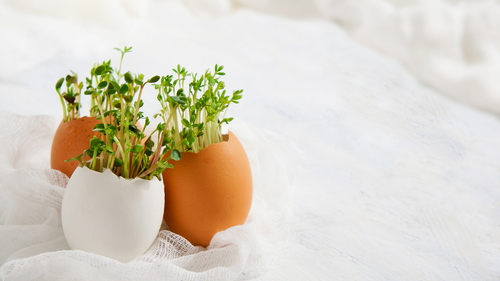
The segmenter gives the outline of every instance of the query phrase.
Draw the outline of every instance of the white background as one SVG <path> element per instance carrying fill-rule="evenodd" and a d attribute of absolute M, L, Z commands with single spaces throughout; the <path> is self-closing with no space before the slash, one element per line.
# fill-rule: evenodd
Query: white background
<path fill-rule="evenodd" d="M 248 152 L 258 160 L 272 152 L 267 168 L 286 171 L 285 178 L 254 169 L 254 179 L 267 188 L 258 192 L 259 210 L 274 210 L 286 222 L 287 230 L 269 228 L 278 233 L 285 244 L 272 253 L 273 261 L 256 278 L 267 280 L 493 280 L 500 279 L 500 188 L 500 123 L 494 112 L 498 112 L 499 38 L 500 4 L 496 1 L 244 1 L 45 1 L 0 1 L 0 105 L 4 127 L 12 114 L 49 116 L 45 124 L 50 124 L 43 149 L 49 150 L 50 136 L 62 114 L 54 86 L 56 81 L 72 70 L 85 77 L 93 62 L 120 58 L 114 47 L 133 46 L 133 52 L 125 56 L 124 68 L 142 72 L 147 76 L 170 74 L 170 69 L 180 64 L 193 72 L 201 72 L 217 63 L 225 66 L 226 84 L 229 89 L 244 89 L 242 103 L 232 106 L 228 114 L 235 117 L 234 130 L 239 130 Z M 0 230 L 6 238 L 11 234 L 5 219 L 12 215 L 12 204 L 5 194 Z M 144 98 L 146 112 L 152 115 L 158 108 L 154 93 Z M 36 169 L 48 169 L 48 159 L 39 154 Z M 9 261 L 23 271 L 35 271 L 14 259 Z M 0 273 L 16 278 L 5 263 Z M 266 223 L 265 211 L 255 215 Z M 4 130 L 2 144 L 10 144 Z M 6 160 L 11 169 L 23 169 Z"/>

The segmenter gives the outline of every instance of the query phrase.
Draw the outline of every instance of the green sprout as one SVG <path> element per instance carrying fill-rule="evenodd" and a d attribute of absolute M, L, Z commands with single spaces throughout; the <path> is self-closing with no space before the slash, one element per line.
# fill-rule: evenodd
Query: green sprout
<path fill-rule="evenodd" d="M 228 107 L 231 103 L 238 103 L 242 96 L 243 90 L 234 91 L 231 96 L 226 94 L 225 83 L 219 79 L 224 75 L 223 66 L 215 65 L 214 71 L 207 70 L 204 74 L 197 78 L 197 74 L 188 73 L 186 69 L 179 65 L 173 70 L 175 74 L 162 77 L 160 83 L 154 85 L 158 93 L 157 98 L 160 102 L 163 109 L 160 114 L 164 122 L 173 136 L 173 141 L 180 145 L 179 150 L 197 152 L 213 143 L 218 143 L 223 141 L 221 129 L 222 124 L 228 124 L 233 118 L 225 118 Z M 191 82 L 186 85 L 186 78 L 191 76 Z"/>
<path fill-rule="evenodd" d="M 111 61 L 105 61 L 101 64 L 95 64 L 91 71 L 91 77 L 86 79 L 87 84 L 84 94 L 91 97 L 91 115 L 101 120 L 103 124 L 97 124 L 93 129 L 101 135 L 90 140 L 89 148 L 78 156 L 67 161 L 78 161 L 81 166 L 85 166 L 93 170 L 101 172 L 105 169 L 109 169 L 117 175 L 129 179 L 138 177 L 149 180 L 155 177 L 161 180 L 161 173 L 167 168 L 173 168 L 172 164 L 168 163 L 169 159 L 180 160 L 180 153 L 177 148 L 182 144 L 175 145 L 171 133 L 165 123 L 159 123 L 155 130 L 147 137 L 143 132 L 150 123 L 149 117 L 145 117 L 145 124 L 142 131 L 136 125 L 140 119 L 144 119 L 144 114 L 140 110 L 143 105 L 142 96 L 146 84 L 156 83 L 160 80 L 160 76 L 154 76 L 146 80 L 143 74 L 133 74 L 129 71 L 122 75 L 121 67 L 124 54 L 130 52 L 132 48 L 125 47 L 123 51 L 118 49 L 121 53 L 120 65 L 118 69 L 111 68 Z M 156 132 L 158 137 L 156 141 L 151 138 Z"/>
<path fill-rule="evenodd" d="M 78 83 L 78 79 L 76 73 L 70 72 L 74 75 L 68 75 L 64 78 L 60 78 L 57 82 L 55 87 L 60 99 L 63 109 L 63 122 L 65 122 L 76 119 L 80 117 L 80 112 L 79 110 L 81 106 L 80 101 L 80 94 L 83 87 L 83 82 Z M 66 80 L 66 90 L 61 94 L 61 88 Z"/>
<path fill-rule="evenodd" d="M 212 73 L 209 69 L 202 75 L 190 73 L 179 65 L 173 70 L 175 74 L 161 77 L 156 75 L 146 80 L 143 74 L 134 74 L 130 72 L 122 73 L 122 63 L 124 55 L 133 49 L 126 46 L 123 50 L 116 48 L 121 54 L 119 68 L 112 68 L 110 60 L 94 65 L 90 72 L 90 77 L 86 79 L 86 87 L 82 94 L 90 96 L 91 102 L 90 115 L 103 121 L 96 125 L 93 131 L 100 132 L 99 136 L 90 140 L 89 147 L 78 156 L 65 161 L 78 161 L 80 165 L 99 172 L 109 168 L 115 174 L 128 179 L 136 177 L 146 179 L 161 178 L 161 174 L 165 169 L 174 167 L 168 160 L 178 161 L 181 157 L 181 152 L 198 152 L 212 144 L 224 141 L 220 126 L 234 120 L 225 116 L 230 103 L 239 103 L 243 90 L 233 91 L 232 95 L 228 95 L 221 77 L 225 75 L 222 66 L 216 65 Z M 70 120 L 79 116 L 80 100 L 83 84 L 77 82 L 77 77 L 75 73 L 57 81 L 56 89 L 63 104 L 64 120 Z M 142 96 L 146 85 L 151 83 L 158 92 L 157 98 L 161 105 L 161 112 L 153 116 L 162 120 L 148 136 L 143 133 L 150 124 L 149 118 L 145 117 L 141 109 L 143 105 Z M 142 118 L 146 123 L 141 131 L 136 125 Z M 66 92 L 61 94 L 60 89 L 66 80 Z"/>

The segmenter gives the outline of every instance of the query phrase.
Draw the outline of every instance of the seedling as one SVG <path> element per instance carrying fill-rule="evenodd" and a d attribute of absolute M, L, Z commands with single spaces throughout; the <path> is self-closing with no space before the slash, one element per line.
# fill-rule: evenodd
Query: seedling
<path fill-rule="evenodd" d="M 162 112 L 156 116 L 161 115 L 164 122 L 173 136 L 173 143 L 180 143 L 179 151 L 189 151 L 198 152 L 202 149 L 207 147 L 211 144 L 222 142 L 223 140 L 221 129 L 222 124 L 227 124 L 234 119 L 225 117 L 228 107 L 232 103 L 238 103 L 242 96 L 243 90 L 234 91 L 231 96 L 226 95 L 225 83 L 219 79 L 224 75 L 223 66 L 215 65 L 214 72 L 208 70 L 198 78 L 197 74 L 188 73 L 186 69 L 179 65 L 173 70 L 175 74 L 162 77 L 159 84 L 154 85 L 158 92 L 157 98 L 160 102 L 162 106 Z M 191 76 L 191 82 L 186 85 L 186 79 Z"/>
<path fill-rule="evenodd" d="M 80 94 L 83 87 L 83 82 L 78 83 L 78 76 L 71 71 L 72 75 L 68 75 L 64 78 L 60 78 L 57 82 L 55 87 L 60 99 L 63 109 L 63 122 L 76 119 L 80 117 L 80 112 L 79 110 L 81 106 L 80 101 Z M 66 90 L 61 94 L 61 89 L 65 81 Z"/>
<path fill-rule="evenodd" d="M 224 75 L 223 66 L 215 65 L 214 71 L 207 70 L 203 75 L 192 74 L 179 65 L 174 70 L 175 75 L 154 76 L 146 80 L 143 74 L 122 73 L 121 67 L 124 55 L 132 50 L 131 46 L 123 49 L 117 49 L 121 54 L 120 64 L 118 68 L 112 68 L 110 60 L 94 66 L 90 72 L 90 78 L 86 78 L 86 87 L 83 94 L 91 97 L 90 115 L 100 119 L 102 123 L 95 126 L 94 130 L 101 135 L 90 140 L 89 147 L 78 156 L 67 161 L 75 160 L 84 166 L 96 171 L 108 169 L 125 178 L 138 178 L 150 179 L 154 177 L 160 178 L 161 173 L 167 168 L 174 168 L 168 161 L 172 159 L 178 161 L 182 152 L 198 152 L 212 144 L 224 141 L 221 130 L 222 124 L 227 124 L 234 119 L 225 117 L 228 107 L 232 103 L 239 103 L 243 90 L 234 91 L 231 96 L 226 95 L 225 83 L 219 79 Z M 80 98 L 84 83 L 78 81 L 75 73 L 57 81 L 56 90 L 60 96 L 63 107 L 65 121 L 79 118 Z M 158 93 L 157 98 L 161 105 L 161 112 L 153 116 L 163 119 L 147 137 L 143 132 L 151 122 L 140 110 L 143 105 L 142 96 L 146 84 L 153 84 Z M 146 119 L 143 130 L 138 129 L 136 125 L 140 119 Z M 67 91 L 61 94 L 60 89 L 65 80 Z M 185 83 L 190 76 L 191 82 Z M 156 139 L 152 139 L 156 133 Z"/>
<path fill-rule="evenodd" d="M 172 164 L 168 163 L 169 159 L 180 160 L 180 153 L 177 148 L 182 144 L 176 145 L 165 123 L 159 123 L 150 135 L 146 136 L 143 132 L 150 123 L 149 117 L 145 117 L 145 124 L 143 130 L 138 129 L 136 125 L 144 116 L 140 109 L 143 105 L 142 96 L 144 87 L 150 83 L 155 83 L 161 79 L 158 75 L 145 80 L 143 74 L 134 74 L 127 72 L 122 75 L 121 68 L 123 56 L 132 49 L 125 46 L 124 50 L 116 49 L 121 52 L 120 67 L 116 69 L 111 66 L 111 61 L 106 61 L 101 64 L 96 64 L 92 69 L 90 78 L 86 78 L 86 87 L 84 94 L 91 97 L 91 115 L 101 120 L 103 124 L 97 124 L 93 130 L 100 133 L 100 137 L 95 137 L 90 140 L 89 147 L 80 155 L 67 161 L 75 160 L 90 169 L 101 172 L 105 169 L 109 169 L 117 175 L 129 179 L 138 177 L 145 179 L 160 178 L 161 173 L 167 168 L 173 168 Z M 152 137 L 155 132 L 158 137 L 156 144 Z"/>

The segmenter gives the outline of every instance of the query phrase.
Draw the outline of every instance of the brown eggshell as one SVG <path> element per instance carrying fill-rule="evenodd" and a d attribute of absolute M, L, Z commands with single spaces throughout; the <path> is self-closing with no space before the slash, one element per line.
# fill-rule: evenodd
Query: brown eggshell
<path fill-rule="evenodd" d="M 229 141 L 223 142 L 211 145 L 197 153 L 183 152 L 180 161 L 170 161 L 174 165 L 174 169 L 166 169 L 162 174 L 165 187 L 165 206 L 164 219 L 171 230 L 185 238 L 193 244 L 205 247 L 209 245 L 212 238 L 217 232 L 222 231 L 230 227 L 243 224 L 246 220 L 251 206 L 253 190 L 252 176 L 249 161 L 242 145 L 233 133 L 229 131 Z"/>
<path fill-rule="evenodd" d="M 54 136 L 51 151 L 51 168 L 61 171 L 69 177 L 71 176 L 78 165 L 77 161 L 64 162 L 66 160 L 75 157 L 83 153 L 84 150 L 89 148 L 90 139 L 94 136 L 99 136 L 99 132 L 93 132 L 95 125 L 103 122 L 99 119 L 95 119 L 95 117 L 82 117 L 77 119 L 65 122 L 61 122 Z M 106 121 L 110 124 L 113 119 L 109 117 L 105 117 Z M 142 130 L 142 126 L 138 123 L 136 123 L 137 129 Z"/>
<path fill-rule="evenodd" d="M 51 151 L 51 168 L 58 170 L 70 177 L 78 165 L 78 161 L 63 162 L 66 160 L 77 156 L 83 153 L 84 150 L 89 148 L 90 139 L 94 136 L 99 136 L 99 132 L 92 132 L 95 125 L 102 122 L 97 120 L 93 117 L 82 117 L 77 119 L 65 122 L 61 122 L 54 136 Z"/>

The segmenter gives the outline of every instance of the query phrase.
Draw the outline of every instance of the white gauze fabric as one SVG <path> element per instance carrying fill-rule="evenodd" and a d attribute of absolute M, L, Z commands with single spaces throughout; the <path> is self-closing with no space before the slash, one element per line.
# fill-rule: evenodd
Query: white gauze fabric
<path fill-rule="evenodd" d="M 6 280 L 236 280 L 247 280 L 261 275 L 273 264 L 276 252 L 286 244 L 288 232 L 287 228 L 288 200 L 288 181 L 283 165 L 277 162 L 275 152 L 265 133 L 241 123 L 230 128 L 243 144 L 250 160 L 254 181 L 254 199 L 250 214 L 245 224 L 217 233 L 207 248 L 195 247 L 182 237 L 165 229 L 165 224 L 150 249 L 142 256 L 126 264 L 98 255 L 69 249 L 62 230 L 60 214 L 61 204 L 68 178 L 60 172 L 49 169 L 49 157 L 52 138 L 58 123 L 54 117 L 42 116 L 24 117 L 0 110 L 0 126 L 3 130 L 0 136 L 0 184 L 0 252 L 0 276 Z"/>

